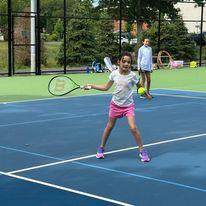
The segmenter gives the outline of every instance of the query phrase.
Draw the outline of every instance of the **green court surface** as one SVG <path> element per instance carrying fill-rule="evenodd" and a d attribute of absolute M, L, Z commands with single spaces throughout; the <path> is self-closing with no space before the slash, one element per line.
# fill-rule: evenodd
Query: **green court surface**
<path fill-rule="evenodd" d="M 42 75 L 40 76 L 23 76 L 1 77 L 0 80 L 0 102 L 6 102 L 37 99 L 52 98 L 54 97 L 48 92 L 47 88 L 49 80 L 56 75 Z M 206 91 L 206 70 L 205 66 L 200 68 L 190 69 L 191 68 L 177 69 L 165 69 L 155 70 L 152 74 L 152 84 L 151 89 L 158 88 L 176 89 L 198 91 Z M 69 76 L 80 85 L 89 84 L 103 84 L 108 81 L 108 77 L 110 73 L 106 72 L 107 73 L 102 73 L 88 74 L 84 73 L 80 74 L 66 74 Z M 86 95 L 98 93 L 102 93 L 102 92 L 94 90 L 87 91 L 77 90 L 66 96 Z M 107 91 L 108 93 L 112 92 L 112 88 L 111 90 Z"/>

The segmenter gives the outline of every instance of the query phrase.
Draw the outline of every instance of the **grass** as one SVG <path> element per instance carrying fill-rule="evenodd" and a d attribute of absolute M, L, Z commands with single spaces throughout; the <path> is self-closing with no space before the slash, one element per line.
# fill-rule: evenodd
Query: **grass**
<path fill-rule="evenodd" d="M 153 83 L 152 81 L 152 86 L 156 88 L 169 88 L 174 89 L 191 90 L 206 91 L 205 77 L 206 75 L 206 68 L 204 67 L 200 67 L 202 68 L 197 68 L 193 69 L 189 68 L 179 69 L 156 70 L 152 75 Z"/>
<path fill-rule="evenodd" d="M 7 65 L 8 61 L 7 62 L 8 58 L 8 51 L 7 42 L 0 41 L 0 70 L 6 71 L 8 67 Z"/>
<path fill-rule="evenodd" d="M 56 68 L 60 66 L 57 63 L 57 62 L 56 58 L 60 48 L 61 44 L 60 42 L 46 42 L 44 43 L 45 47 L 45 55 L 47 58 L 47 63 L 45 67 L 43 64 L 42 69 L 49 68 Z"/>
<path fill-rule="evenodd" d="M 49 68 L 55 68 L 59 67 L 56 60 L 56 57 L 60 48 L 61 43 L 59 42 L 46 42 L 44 43 L 45 47 L 45 55 L 47 58 L 47 65 L 44 66 L 43 64 L 42 69 Z M 0 41 L 0 70 L 6 71 L 8 67 L 8 43 L 4 41 Z M 26 69 L 30 68 L 28 66 L 16 64 L 16 69 Z"/>
<path fill-rule="evenodd" d="M 54 98 L 48 92 L 47 87 L 49 80 L 55 75 L 42 75 L 40 76 L 19 76 L 5 77 L 1 77 L 0 82 L 0 102 L 6 102 L 24 100 L 38 99 L 49 98 Z M 198 91 L 202 91 L 206 92 L 205 75 L 206 77 L 206 68 L 201 68 L 191 69 L 187 68 L 183 69 L 175 69 L 155 70 L 152 74 L 152 88 L 160 88 L 177 89 Z M 69 75 L 73 80 L 82 85 L 87 83 L 96 84 L 103 84 L 108 81 L 108 77 L 110 73 L 102 73 L 88 74 L 84 73 L 82 74 L 71 74 Z M 90 94 L 103 93 L 95 90 L 84 91 L 80 90 L 76 90 L 67 96 L 85 95 Z M 107 92 L 112 92 L 112 88 L 111 90 Z"/>

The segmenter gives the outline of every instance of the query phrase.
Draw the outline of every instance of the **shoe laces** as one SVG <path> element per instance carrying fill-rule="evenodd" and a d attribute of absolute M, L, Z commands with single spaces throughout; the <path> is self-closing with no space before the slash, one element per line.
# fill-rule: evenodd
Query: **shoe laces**
<path fill-rule="evenodd" d="M 147 151 L 143 149 L 140 151 L 140 152 L 142 156 L 148 156 Z"/>
<path fill-rule="evenodd" d="M 104 152 L 104 148 L 103 147 L 99 147 L 98 149 L 98 153 L 103 153 Z"/>

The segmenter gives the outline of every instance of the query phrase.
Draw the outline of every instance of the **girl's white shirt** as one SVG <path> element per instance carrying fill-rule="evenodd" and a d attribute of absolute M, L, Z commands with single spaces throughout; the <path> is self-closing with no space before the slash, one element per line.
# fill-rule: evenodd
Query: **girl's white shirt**
<path fill-rule="evenodd" d="M 137 84 L 139 81 L 139 80 L 134 72 L 130 71 L 127 75 L 124 75 L 120 74 L 119 69 L 117 69 L 112 72 L 109 77 L 109 80 L 114 82 L 115 88 L 112 96 L 112 100 L 116 105 L 121 106 L 128 106 L 134 103 L 133 96 L 133 89 L 132 91 L 133 86 Z"/>

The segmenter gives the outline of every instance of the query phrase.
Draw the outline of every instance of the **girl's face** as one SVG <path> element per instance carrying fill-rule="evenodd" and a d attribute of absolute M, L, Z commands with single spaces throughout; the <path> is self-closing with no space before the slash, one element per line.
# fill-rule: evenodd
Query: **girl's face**
<path fill-rule="evenodd" d="M 146 38 L 147 39 L 144 39 L 143 43 L 145 46 L 149 46 L 150 42 L 150 40 Z"/>
<path fill-rule="evenodd" d="M 120 69 L 121 71 L 126 73 L 126 72 L 130 71 L 131 65 L 131 58 L 128 56 L 123 56 L 120 61 Z"/>

